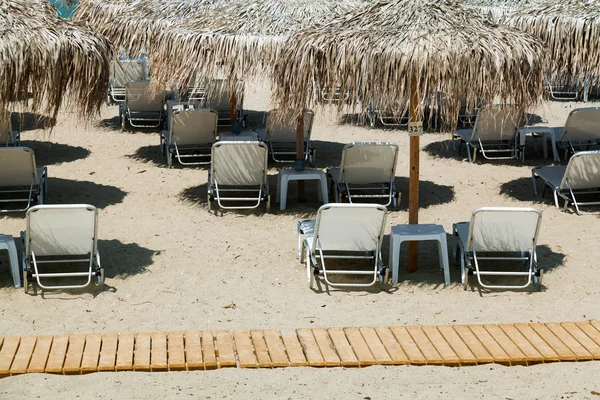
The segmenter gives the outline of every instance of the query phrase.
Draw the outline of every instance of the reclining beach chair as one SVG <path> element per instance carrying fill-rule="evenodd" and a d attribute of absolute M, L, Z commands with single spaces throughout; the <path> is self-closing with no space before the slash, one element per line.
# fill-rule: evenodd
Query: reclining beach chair
<path fill-rule="evenodd" d="M 350 203 L 362 200 L 379 199 L 386 208 L 391 204 L 396 209 L 399 195 L 394 184 L 396 166 L 399 149 L 397 144 L 389 142 L 354 142 L 345 145 L 342 154 L 341 164 L 339 168 L 331 168 L 326 171 L 331 179 L 335 201 L 342 202 L 343 198 L 347 198 Z"/>
<path fill-rule="evenodd" d="M 266 211 L 269 212 L 271 199 L 267 179 L 268 148 L 265 143 L 256 141 L 222 141 L 214 144 L 212 148 L 211 166 L 208 172 L 208 209 L 211 210 L 211 203 L 216 199 L 218 206 L 222 209 L 250 209 L 257 208 L 262 201 L 266 201 Z M 235 206 L 231 203 L 243 204 Z"/>
<path fill-rule="evenodd" d="M 461 267 L 461 278 L 464 290 L 467 289 L 469 275 L 476 275 L 480 286 L 487 288 L 512 289 L 524 288 L 533 283 L 541 286 L 542 270 L 537 266 L 536 245 L 540 227 L 542 214 L 539 210 L 532 208 L 483 207 L 472 212 L 471 221 L 453 224 L 453 233 L 455 241 L 454 250 L 454 259 L 460 255 Z M 481 276 L 511 276 L 526 277 L 525 283 L 518 285 L 492 285 L 483 283 Z M 494 271 L 481 268 L 481 262 L 486 260 L 505 261 L 521 264 L 521 269 Z"/>
<path fill-rule="evenodd" d="M 392 127 L 407 126 L 409 121 L 409 113 L 407 112 L 400 116 L 395 114 L 388 110 L 384 110 L 377 106 L 370 103 L 368 109 L 369 122 L 369 126 L 374 129 L 377 119 L 384 127 Z"/>
<path fill-rule="evenodd" d="M 271 110 L 267 116 L 266 127 L 264 134 L 260 131 L 256 132 L 261 136 L 264 136 L 264 140 L 268 143 L 272 160 L 276 162 L 294 162 L 296 155 L 296 130 L 297 122 L 288 116 L 285 116 L 279 119 L 272 117 L 276 114 L 277 110 Z M 305 159 L 311 166 L 313 163 L 315 150 L 311 145 L 311 136 L 314 117 L 314 112 L 308 109 L 304 111 L 304 147 Z"/>
<path fill-rule="evenodd" d="M 169 126 L 169 130 L 162 131 L 161 136 L 161 150 L 166 156 L 168 166 L 172 167 L 172 160 L 173 154 L 181 165 L 191 165 L 210 164 L 211 154 L 211 146 L 216 142 L 217 124 L 217 114 L 214 110 L 200 109 L 174 111 Z"/>
<path fill-rule="evenodd" d="M 495 105 L 482 107 L 477 114 L 474 125 L 472 129 L 459 129 L 454 132 L 452 138 L 453 150 L 460 152 L 463 140 L 466 144 L 467 154 L 469 162 L 476 162 L 477 151 L 481 151 L 484 158 L 489 159 L 517 159 L 519 155 L 518 136 L 518 127 L 522 123 L 522 119 L 516 109 L 508 105 Z M 471 148 L 474 152 L 471 156 Z"/>
<path fill-rule="evenodd" d="M 11 116 L 10 112 L 6 111 L 0 121 L 0 147 L 5 146 L 3 147 L 14 146 L 19 146 L 20 138 L 20 130 L 12 130 Z"/>
<path fill-rule="evenodd" d="M 204 102 L 207 100 L 206 93 L 206 88 L 202 81 L 198 79 L 195 74 L 190 81 L 187 90 L 187 100 L 195 100 L 200 102 Z"/>
<path fill-rule="evenodd" d="M 126 89 L 126 97 L 122 109 L 121 117 L 122 131 L 124 130 L 127 122 L 134 127 L 146 127 L 155 128 L 160 126 L 163 121 L 166 91 L 164 90 L 154 94 L 150 88 L 150 81 L 127 82 Z"/>
<path fill-rule="evenodd" d="M 109 84 L 109 104 L 118 104 L 125 101 L 126 89 L 126 85 L 128 82 L 141 81 L 148 79 L 146 71 L 146 61 L 142 59 L 133 60 L 129 59 L 125 60 L 115 61 L 113 65 L 113 77 Z"/>
<path fill-rule="evenodd" d="M 559 80 L 555 82 L 547 81 L 547 88 L 549 96 L 552 100 L 565 101 L 577 101 L 579 96 L 579 86 L 576 84 L 568 84 L 565 80 Z"/>
<path fill-rule="evenodd" d="M 0 212 L 20 212 L 25 211 L 31 207 L 32 203 L 43 204 L 47 195 L 47 167 L 37 167 L 33 150 L 26 147 L 5 147 L 0 149 L 0 203 L 2 203 L 2 209 Z M 7 204 L 16 207 L 5 208 Z"/>
<path fill-rule="evenodd" d="M 581 197 L 600 194 L 600 151 L 588 151 L 578 152 L 573 155 L 566 166 L 537 167 L 532 169 L 532 175 L 533 191 L 537 196 L 537 191 L 536 178 L 541 178 L 544 182 L 542 196 L 547 186 L 552 189 L 555 205 L 559 209 L 559 196 L 564 200 L 564 207 L 565 211 L 571 202 L 576 209 L 577 214 L 600 214 L 600 211 L 596 212 L 584 212 L 579 207 L 586 206 L 600 205 L 600 199 L 595 201 L 581 201 Z"/>
<path fill-rule="evenodd" d="M 386 226 L 387 210 L 384 206 L 372 204 L 327 204 L 320 207 L 315 220 L 307 220 L 298 222 L 298 257 L 301 262 L 306 262 L 307 283 L 310 289 L 314 284 L 315 276 L 322 273 L 326 283 L 334 287 L 364 287 L 373 285 L 379 280 L 382 286 L 387 280 L 388 268 L 382 264 L 381 248 Z M 373 267 L 367 270 L 342 270 L 327 268 L 325 259 L 358 259 L 371 260 Z M 372 277 L 368 283 L 347 283 L 333 282 L 329 279 L 331 275 L 355 275 Z"/>
<path fill-rule="evenodd" d="M 210 97 L 205 96 L 204 100 L 203 107 L 210 108 L 218 113 L 218 127 L 229 127 L 235 122 L 239 123 L 245 127 L 245 123 L 243 115 L 243 95 L 238 97 L 237 100 L 235 113 L 236 117 L 235 121 L 231 121 L 231 112 L 230 95 L 228 83 L 226 80 L 216 80 L 210 83 L 211 88 Z"/>
<path fill-rule="evenodd" d="M 581 108 L 572 110 L 568 116 L 564 127 L 552 128 L 553 132 L 552 140 L 554 141 L 553 146 L 553 151 L 558 151 L 558 149 L 565 149 L 565 160 L 568 154 L 573 154 L 578 151 L 591 150 L 600 148 L 600 107 L 590 107 L 588 108 Z"/>
<path fill-rule="evenodd" d="M 28 291 L 28 282 L 32 277 L 42 289 L 68 289 L 83 288 L 89 285 L 96 276 L 99 289 L 104 285 L 104 270 L 101 266 L 97 243 L 97 224 L 98 210 L 92 205 L 79 205 L 46 205 L 33 207 L 28 210 L 26 220 L 26 230 L 21 233 L 22 245 L 22 263 L 25 293 Z M 80 278 L 85 277 L 84 283 L 52 285 L 47 283 L 48 279 L 65 278 L 69 277 Z"/>

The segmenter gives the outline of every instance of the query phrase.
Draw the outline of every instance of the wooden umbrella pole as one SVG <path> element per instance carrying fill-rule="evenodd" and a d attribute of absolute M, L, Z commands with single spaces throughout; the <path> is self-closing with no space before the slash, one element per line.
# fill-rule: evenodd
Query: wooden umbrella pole
<path fill-rule="evenodd" d="M 304 170 L 304 161 L 305 157 L 304 148 L 304 112 L 302 112 L 298 118 L 297 122 L 296 131 L 296 156 L 295 167 L 296 171 Z M 305 192 L 304 181 L 300 180 L 297 181 L 298 193 L 298 201 L 302 203 L 305 199 Z"/>
<path fill-rule="evenodd" d="M 409 200 L 409 224 L 418 224 L 419 198 L 419 176 L 420 136 L 410 136 L 410 145 Z M 419 100 L 418 91 L 418 82 L 417 75 L 413 73 L 411 81 L 410 108 L 410 122 L 419 122 L 418 104 Z M 408 247 L 408 271 L 413 272 L 417 270 L 418 258 L 418 242 L 411 241 Z"/>
<path fill-rule="evenodd" d="M 230 94 L 229 103 L 230 101 L 230 120 L 232 125 L 237 122 L 237 98 L 236 93 L 237 92 L 233 91 Z"/>

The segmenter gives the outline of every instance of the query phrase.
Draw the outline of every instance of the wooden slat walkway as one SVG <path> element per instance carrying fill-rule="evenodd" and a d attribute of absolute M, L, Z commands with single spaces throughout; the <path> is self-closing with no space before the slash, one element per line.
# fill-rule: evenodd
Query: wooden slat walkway
<path fill-rule="evenodd" d="M 233 367 L 248 368 L 269 368 L 303 366 L 322 367 L 363 367 L 373 365 L 430 365 L 463 366 L 493 363 L 508 365 L 521 365 L 565 361 L 583 361 L 600 359 L 600 323 L 595 321 L 584 322 L 536 323 L 436 326 L 333 328 L 299 329 L 295 331 L 261 330 L 242 331 L 212 330 L 191 331 L 56 335 L 52 336 L 0 337 L 0 377 L 29 373 L 79 374 L 103 371 L 163 371 L 204 370 Z"/>

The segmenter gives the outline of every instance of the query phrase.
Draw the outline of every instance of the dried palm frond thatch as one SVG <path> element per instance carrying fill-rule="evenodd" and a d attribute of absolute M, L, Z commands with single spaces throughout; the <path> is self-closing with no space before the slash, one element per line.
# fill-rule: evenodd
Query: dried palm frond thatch
<path fill-rule="evenodd" d="M 479 13 L 495 22 L 506 15 L 510 14 L 521 8 L 539 3 L 543 0 L 461 0 L 460 3 L 464 6 L 479 12 Z"/>
<path fill-rule="evenodd" d="M 441 92 L 446 106 L 440 110 L 443 121 L 452 124 L 456 119 L 459 103 L 465 99 L 472 107 L 477 100 L 511 102 L 525 108 L 538 101 L 542 92 L 543 45 L 538 38 L 513 28 L 495 25 L 475 12 L 465 8 L 450 0 L 382 0 L 359 10 L 347 14 L 322 27 L 303 30 L 291 36 L 283 48 L 275 68 L 275 99 L 283 109 L 302 110 L 307 106 L 316 106 L 322 88 L 342 87 L 349 92 L 349 104 L 372 103 L 382 109 L 388 109 L 398 114 L 404 113 L 411 88 L 411 78 L 416 75 L 420 103 L 419 110 L 423 110 L 429 100 Z M 339 113 L 345 105 L 339 104 Z"/>
<path fill-rule="evenodd" d="M 552 80 L 559 79 L 566 79 L 574 82 L 582 78 L 600 76 L 600 2 L 596 0 L 555 0 L 541 2 L 540 4 L 522 8 L 504 18 L 501 22 L 515 27 L 539 37 L 546 43 L 547 50 L 546 59 L 548 78 Z"/>

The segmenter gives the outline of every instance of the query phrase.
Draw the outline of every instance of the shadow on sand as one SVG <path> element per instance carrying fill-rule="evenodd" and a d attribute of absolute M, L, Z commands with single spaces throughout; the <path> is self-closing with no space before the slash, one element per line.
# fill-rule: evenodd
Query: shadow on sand
<path fill-rule="evenodd" d="M 21 141 L 19 145 L 31 148 L 34 152 L 37 165 L 43 166 L 55 165 L 85 159 L 91 154 L 90 150 L 79 146 L 74 146 L 44 141 L 30 140 L 26 141 Z"/>
<path fill-rule="evenodd" d="M 54 127 L 56 124 L 56 120 L 50 117 L 38 114 L 27 112 L 23 113 L 13 112 L 11 115 L 11 122 L 13 129 L 17 129 L 22 132 L 34 130 Z"/>
<path fill-rule="evenodd" d="M 119 188 L 109 185 L 103 185 L 88 181 L 80 181 L 57 178 L 53 178 L 50 173 L 49 181 L 48 198 L 47 204 L 91 204 L 98 208 L 102 208 L 122 202 L 127 193 Z"/>

